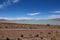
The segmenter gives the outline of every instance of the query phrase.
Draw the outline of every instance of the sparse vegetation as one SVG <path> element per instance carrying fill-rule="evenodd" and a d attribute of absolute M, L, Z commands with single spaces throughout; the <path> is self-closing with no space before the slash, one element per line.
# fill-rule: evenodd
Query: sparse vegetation
<path fill-rule="evenodd" d="M 39 37 L 38 33 L 36 36 L 35 34 L 35 37 Z"/>
<path fill-rule="evenodd" d="M 5 28 L 8 28 L 8 26 L 5 26 Z"/>
<path fill-rule="evenodd" d="M 43 37 L 39 37 L 42 39 L 43 39 Z"/>
<path fill-rule="evenodd" d="M 47 26 L 50 26 L 50 24 L 47 24 Z"/>
<path fill-rule="evenodd" d="M 21 40 L 19 37 L 18 40 Z"/>
<path fill-rule="evenodd" d="M 57 40 L 55 38 L 51 38 L 51 40 Z"/>
<path fill-rule="evenodd" d="M 29 29 L 32 29 L 32 27 L 29 27 Z"/>
<path fill-rule="evenodd" d="M 50 32 L 47 34 L 52 34 Z"/>
<path fill-rule="evenodd" d="M 7 36 L 6 40 L 10 40 Z"/>
<path fill-rule="evenodd" d="M 0 27 L 1 29 L 1 25 Z"/>
<path fill-rule="evenodd" d="M 23 37 L 23 35 L 20 36 Z"/>

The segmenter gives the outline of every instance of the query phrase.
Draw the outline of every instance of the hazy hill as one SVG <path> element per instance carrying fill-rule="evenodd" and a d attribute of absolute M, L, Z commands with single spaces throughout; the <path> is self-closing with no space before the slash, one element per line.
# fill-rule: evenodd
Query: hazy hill
<path fill-rule="evenodd" d="M 60 21 L 60 18 L 56 18 L 54 19 L 51 20 L 56 20 Z"/>

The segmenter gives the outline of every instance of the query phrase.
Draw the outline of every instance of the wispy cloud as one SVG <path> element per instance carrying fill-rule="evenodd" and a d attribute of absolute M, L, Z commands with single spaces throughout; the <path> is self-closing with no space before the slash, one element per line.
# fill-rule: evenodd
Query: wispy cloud
<path fill-rule="evenodd" d="M 0 8 L 3 8 L 3 6 L 4 5 L 0 4 Z"/>
<path fill-rule="evenodd" d="M 41 13 L 31 13 L 29 14 L 26 15 L 34 16 L 39 14 Z"/>
<path fill-rule="evenodd" d="M 14 0 L 11 2 L 15 3 L 19 2 L 19 0 Z"/>
<path fill-rule="evenodd" d="M 60 13 L 60 11 L 52 11 L 52 13 Z"/>
<path fill-rule="evenodd" d="M 22 17 L 12 18 L 4 17 L 0 17 L 0 19 L 12 20 L 37 20 L 46 19 L 48 18 L 34 18 L 26 17 Z"/>
<path fill-rule="evenodd" d="M 60 15 L 52 15 L 48 16 L 48 19 L 51 19 L 60 18 Z"/>
<path fill-rule="evenodd" d="M 32 18 L 28 17 L 22 17 L 12 18 L 4 17 L 0 17 L 0 19 L 12 20 L 44 20 L 51 19 L 60 18 L 60 15 L 48 15 L 50 16 L 44 17 L 34 18 L 30 17 Z"/>
<path fill-rule="evenodd" d="M 4 2 L 0 4 L 0 8 L 3 8 L 8 6 L 19 2 L 21 0 L 6 0 L 8 1 L 4 1 Z"/>
<path fill-rule="evenodd" d="M 22 17 L 12 18 L 4 17 L 0 17 L 0 19 L 12 20 L 32 20 L 33 18 L 26 17 Z"/>
<path fill-rule="evenodd" d="M 4 17 L 0 17 L 0 19 L 11 20 L 44 20 L 48 19 L 48 17 L 46 18 L 35 18 L 23 17 L 11 18 Z M 50 17 L 49 16 L 49 18 L 50 18 Z"/>
<path fill-rule="evenodd" d="M 0 19 L 11 20 L 43 20 L 48 18 L 35 18 L 23 17 L 11 18 L 4 17 L 0 17 Z"/>
<path fill-rule="evenodd" d="M 14 19 L 18 20 L 32 20 L 34 18 L 24 17 L 19 17 Z"/>

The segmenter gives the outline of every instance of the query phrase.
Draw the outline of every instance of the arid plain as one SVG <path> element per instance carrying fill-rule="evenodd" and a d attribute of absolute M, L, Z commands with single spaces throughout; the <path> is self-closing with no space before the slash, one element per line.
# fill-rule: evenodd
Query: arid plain
<path fill-rule="evenodd" d="M 0 26 L 0 40 L 7 40 L 7 38 L 10 40 L 60 40 L 60 25 L 48 25 L 50 24 L 45 25 L 31 24 L 23 24 L 9 23 L 2 23 L 1 21 Z"/>

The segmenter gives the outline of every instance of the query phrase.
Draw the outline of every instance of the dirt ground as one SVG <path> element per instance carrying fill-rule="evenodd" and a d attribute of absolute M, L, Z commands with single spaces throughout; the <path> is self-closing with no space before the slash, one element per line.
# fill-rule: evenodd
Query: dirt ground
<path fill-rule="evenodd" d="M 32 24 L 34 25 L 30 24 L 21 24 L 9 23 L 0 23 L 0 39 L 6 39 L 7 38 L 16 40 L 15 39 L 19 40 L 17 39 L 24 40 L 60 40 L 60 26 L 58 25 L 48 25 L 50 24 L 44 25 L 36 25 Z M 21 29 L 22 29 L 22 30 L 21 31 Z M 38 31 L 38 29 L 39 29 L 39 30 Z M 52 30 L 53 29 L 55 30 Z"/>

